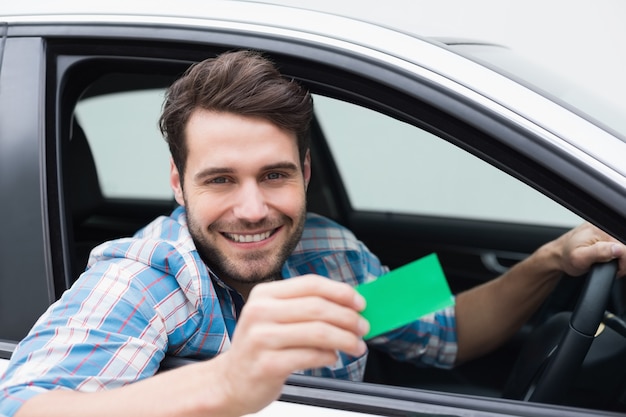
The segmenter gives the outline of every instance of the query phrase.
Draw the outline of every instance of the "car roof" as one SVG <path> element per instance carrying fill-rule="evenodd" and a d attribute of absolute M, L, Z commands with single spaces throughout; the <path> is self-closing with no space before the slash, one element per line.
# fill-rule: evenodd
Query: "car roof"
<path fill-rule="evenodd" d="M 131 18 L 136 21 L 151 20 L 161 17 L 172 19 L 203 20 L 237 22 L 289 29 L 297 29 L 302 32 L 326 34 L 330 32 L 339 33 L 347 33 L 356 29 L 358 34 L 365 28 L 366 22 L 355 19 L 329 13 L 296 7 L 251 1 L 227 0 L 212 0 L 200 2 L 194 0 L 158 1 L 137 0 L 133 1 L 114 0 L 96 3 L 73 0 L 65 0 L 50 2 L 38 0 L 16 2 L 4 2 L 0 4 L 0 16 L 32 21 L 41 20 L 65 22 L 94 20 L 98 21 L 109 20 L 116 16 L 119 22 Z M 368 23 L 369 29 L 373 26 L 381 26 Z"/>

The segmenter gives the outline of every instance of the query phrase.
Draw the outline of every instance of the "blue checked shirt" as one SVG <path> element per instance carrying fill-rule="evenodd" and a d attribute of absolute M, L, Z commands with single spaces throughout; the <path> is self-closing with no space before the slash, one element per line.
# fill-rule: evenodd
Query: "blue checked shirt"
<path fill-rule="evenodd" d="M 92 251 L 87 270 L 36 323 L 30 333 L 19 345 L 0 384 L 0 416 L 12 416 L 27 399 L 53 388 L 66 388 L 88 392 L 117 387 L 154 375 L 166 354 L 195 358 L 210 358 L 228 349 L 243 299 L 214 275 L 200 259 L 188 231 L 184 209 L 180 206 L 168 217 L 158 218 L 131 238 L 120 239 L 100 245 Z M 319 215 L 309 214 L 301 240 L 282 269 L 285 278 L 314 273 L 354 285 L 374 279 L 387 271 L 378 260 L 349 230 Z M 430 366 L 451 367 L 457 351 L 454 312 L 450 308 L 368 341 L 399 359 Z M 358 380 L 363 378 L 366 355 L 357 358 L 341 353 L 334 367 L 301 371 L 304 374 Z"/>

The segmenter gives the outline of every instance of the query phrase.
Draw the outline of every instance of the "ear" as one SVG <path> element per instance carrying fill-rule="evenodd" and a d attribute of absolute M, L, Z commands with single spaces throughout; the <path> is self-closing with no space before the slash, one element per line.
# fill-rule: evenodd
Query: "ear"
<path fill-rule="evenodd" d="M 170 157 L 170 184 L 172 189 L 174 193 L 175 199 L 178 204 L 185 207 L 185 203 L 183 193 L 182 185 L 180 179 L 180 175 L 178 170 L 175 164 Z"/>
<path fill-rule="evenodd" d="M 305 191 L 307 188 L 311 178 L 311 163 L 310 150 L 307 150 L 307 152 L 304 159 L 303 172 L 304 181 L 305 185 Z"/>

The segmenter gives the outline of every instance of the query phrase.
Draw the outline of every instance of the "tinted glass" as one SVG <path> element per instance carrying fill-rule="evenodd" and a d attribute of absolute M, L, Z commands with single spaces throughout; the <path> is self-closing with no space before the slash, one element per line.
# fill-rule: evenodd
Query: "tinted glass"
<path fill-rule="evenodd" d="M 354 209 L 472 219 L 501 221 L 569 227 L 581 223 L 580 219 L 569 211 L 533 189 L 472 155 L 425 131 L 371 110 L 348 103 L 320 96 L 315 96 L 316 113 L 333 153 Z"/>

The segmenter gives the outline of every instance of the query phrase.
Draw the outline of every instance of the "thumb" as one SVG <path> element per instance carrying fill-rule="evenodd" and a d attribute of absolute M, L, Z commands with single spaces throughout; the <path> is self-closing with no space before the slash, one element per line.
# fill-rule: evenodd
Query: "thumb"
<path fill-rule="evenodd" d="M 589 248 L 594 252 L 588 261 L 589 263 L 587 269 L 591 267 L 594 263 L 599 263 L 608 262 L 617 258 L 619 264 L 617 275 L 619 277 L 626 275 L 626 246 L 613 242 L 597 242 Z"/>
<path fill-rule="evenodd" d="M 570 254 L 569 264 L 570 268 L 564 268 L 564 271 L 571 276 L 578 276 L 587 272 L 593 264 L 606 262 L 620 258 L 620 272 L 626 265 L 626 250 L 623 246 L 613 242 L 600 241 L 588 246 L 580 246 L 572 251 Z"/>
<path fill-rule="evenodd" d="M 622 277 L 626 276 L 626 246 L 622 244 L 614 243 L 611 246 L 611 250 L 613 257 L 610 259 L 618 259 L 618 269 L 617 276 Z"/>

